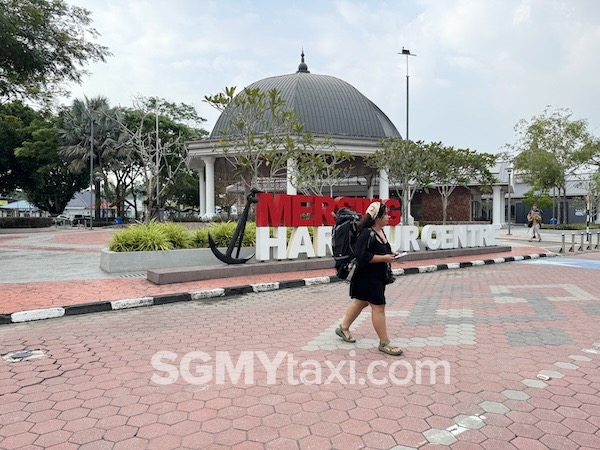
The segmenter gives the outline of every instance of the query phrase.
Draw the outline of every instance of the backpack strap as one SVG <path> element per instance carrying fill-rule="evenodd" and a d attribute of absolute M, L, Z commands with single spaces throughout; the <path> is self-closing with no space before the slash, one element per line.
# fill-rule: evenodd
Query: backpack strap
<path fill-rule="evenodd" d="M 371 228 L 369 228 L 370 233 L 369 236 L 367 243 L 367 249 L 371 250 L 371 248 L 373 241 L 375 238 L 375 231 Z"/>

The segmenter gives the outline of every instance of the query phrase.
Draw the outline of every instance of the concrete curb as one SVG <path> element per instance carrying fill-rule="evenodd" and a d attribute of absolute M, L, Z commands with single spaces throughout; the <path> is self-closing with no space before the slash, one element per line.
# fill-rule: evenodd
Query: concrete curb
<path fill-rule="evenodd" d="M 69 316 L 158 305 L 181 302 L 223 298 L 246 294 L 331 283 L 344 281 L 335 276 L 318 277 L 278 282 L 260 283 L 222 288 L 215 288 L 208 290 L 166 294 L 149 297 L 97 302 L 66 306 L 15 312 L 10 314 L 0 314 L 0 325 L 19 323 Z M 528 255 L 503 257 L 493 259 L 477 260 L 455 263 L 419 266 L 393 270 L 394 275 L 398 276 L 432 272 L 443 270 L 458 269 L 509 262 L 559 256 L 555 253 L 540 253 Z"/>

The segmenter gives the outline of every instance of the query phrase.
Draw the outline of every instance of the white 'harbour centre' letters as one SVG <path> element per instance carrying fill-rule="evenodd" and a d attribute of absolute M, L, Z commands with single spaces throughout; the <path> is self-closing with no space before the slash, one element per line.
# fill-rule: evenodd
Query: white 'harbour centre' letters
<path fill-rule="evenodd" d="M 393 251 L 418 251 L 422 249 L 435 250 L 491 246 L 497 245 L 492 225 L 426 225 L 422 230 L 420 240 L 418 226 L 398 226 L 392 227 L 386 227 L 386 233 L 389 239 Z M 298 259 L 301 255 L 309 258 L 327 256 L 332 254 L 332 226 L 313 227 L 313 238 L 311 239 L 308 227 L 294 227 L 288 243 L 287 238 L 287 227 L 272 227 L 256 227 L 256 260 L 261 261 L 291 259 Z"/>

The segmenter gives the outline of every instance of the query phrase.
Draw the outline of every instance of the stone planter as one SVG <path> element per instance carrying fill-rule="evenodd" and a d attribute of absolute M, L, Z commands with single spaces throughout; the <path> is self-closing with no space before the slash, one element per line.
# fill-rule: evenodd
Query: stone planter
<path fill-rule="evenodd" d="M 183 267 L 226 266 L 214 255 L 210 249 L 187 249 L 164 251 L 134 252 L 114 252 L 107 249 L 101 250 L 100 264 L 100 268 L 106 272 L 111 273 L 122 273 L 129 272 L 146 271 L 150 269 L 158 269 Z M 247 257 L 254 254 L 254 248 L 243 248 L 240 253 L 240 257 Z M 225 248 L 219 248 L 223 253 L 227 252 Z M 253 258 L 248 262 L 255 262 Z"/>

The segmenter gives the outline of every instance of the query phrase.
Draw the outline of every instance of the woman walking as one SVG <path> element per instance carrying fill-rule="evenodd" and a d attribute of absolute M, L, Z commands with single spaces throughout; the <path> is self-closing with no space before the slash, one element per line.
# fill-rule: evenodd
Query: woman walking
<path fill-rule="evenodd" d="M 528 214 L 527 217 L 528 222 L 531 224 L 531 237 L 528 242 L 530 242 L 534 239 L 538 239 L 539 242 L 541 242 L 541 238 L 540 231 L 541 223 L 542 221 L 541 212 L 536 205 L 533 205 L 532 208 Z"/>
<path fill-rule="evenodd" d="M 355 256 L 357 260 L 358 267 L 350 284 L 350 296 L 353 300 L 347 309 L 341 325 L 336 330 L 336 334 L 346 342 L 356 342 L 350 332 L 349 328 L 365 307 L 370 305 L 371 309 L 372 323 L 379 340 L 379 350 L 389 355 L 398 356 L 403 353 L 402 349 L 393 344 L 388 337 L 386 324 L 385 309 L 385 289 L 388 264 L 394 261 L 396 254 L 391 251 L 391 247 L 383 230 L 389 221 L 389 217 L 386 206 L 379 202 L 373 202 L 368 207 L 365 214 L 358 223 L 358 234 L 355 247 Z"/>

